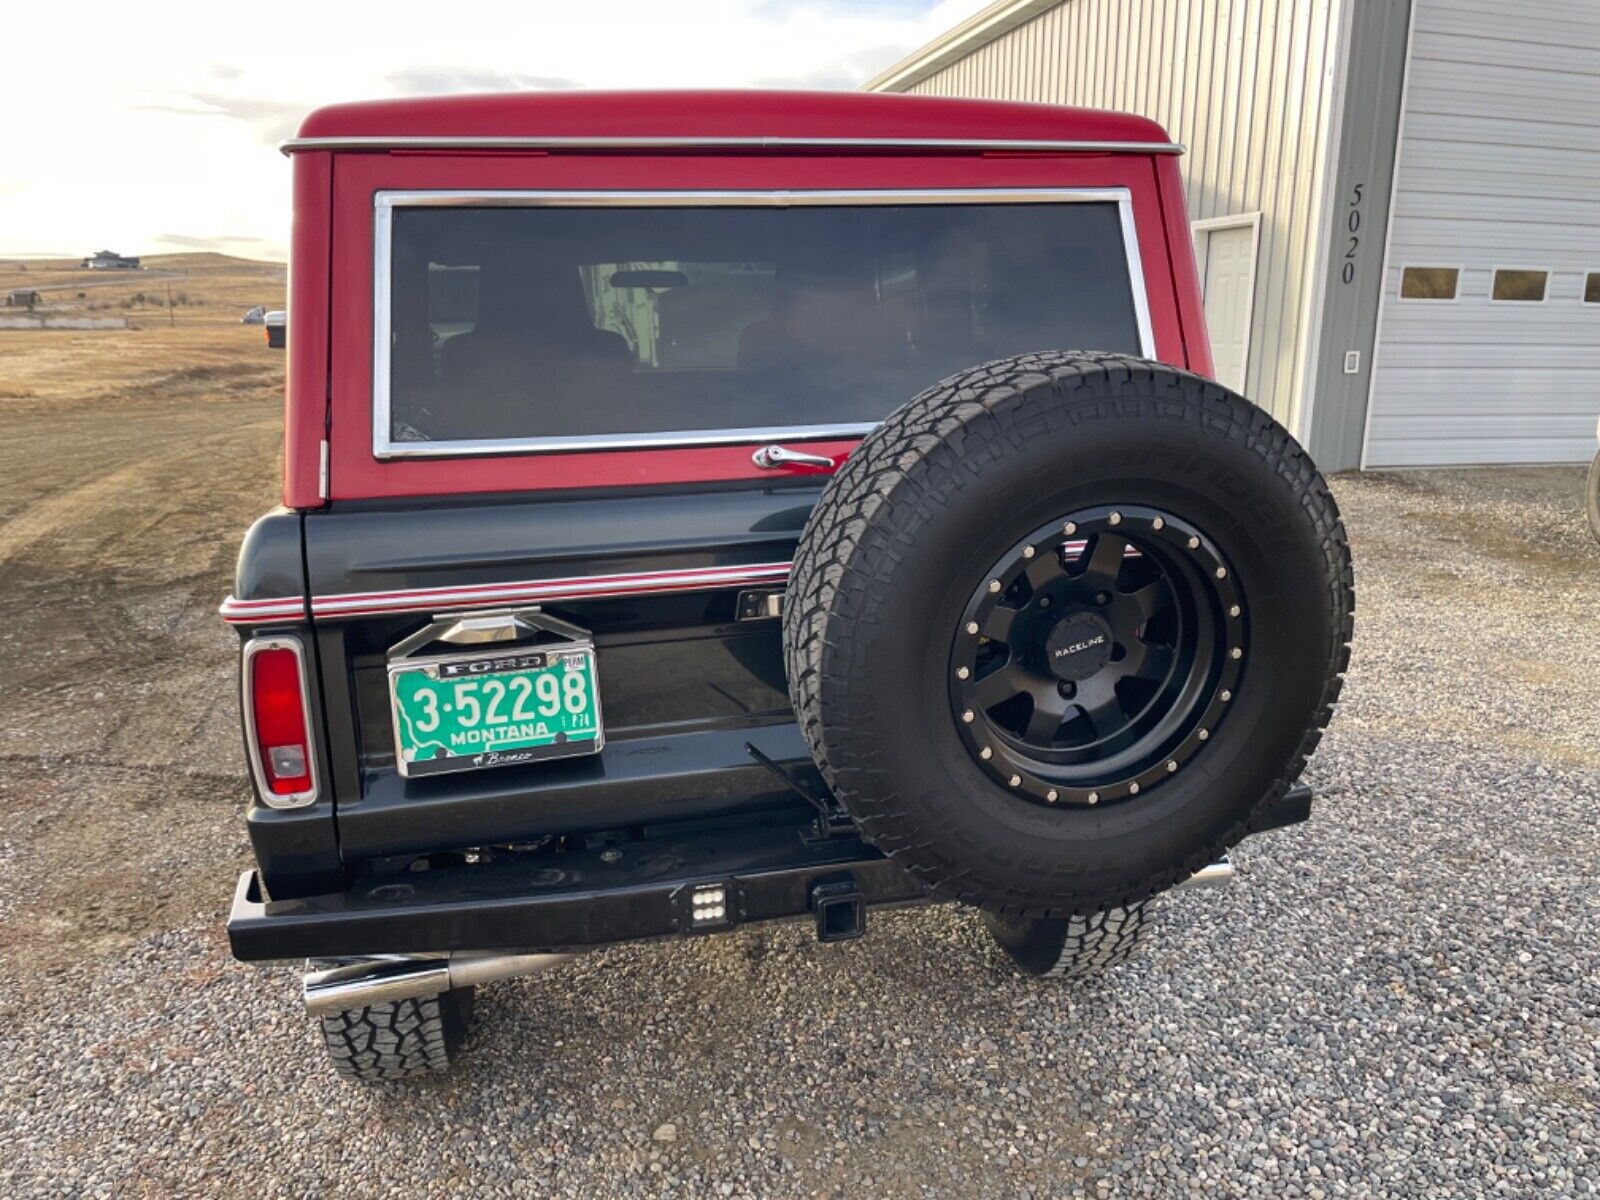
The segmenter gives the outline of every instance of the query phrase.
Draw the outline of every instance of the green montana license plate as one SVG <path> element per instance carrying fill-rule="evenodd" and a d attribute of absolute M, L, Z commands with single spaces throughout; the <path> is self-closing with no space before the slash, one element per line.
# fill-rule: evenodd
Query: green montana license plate
<path fill-rule="evenodd" d="M 512 765 L 599 751 L 603 738 L 593 650 L 586 647 L 516 651 L 390 663 L 389 676 L 398 768 L 407 777 L 496 766 Z"/>

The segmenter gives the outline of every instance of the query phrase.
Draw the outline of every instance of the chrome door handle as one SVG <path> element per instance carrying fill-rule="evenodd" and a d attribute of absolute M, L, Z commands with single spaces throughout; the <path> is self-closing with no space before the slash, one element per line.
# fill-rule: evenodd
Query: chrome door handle
<path fill-rule="evenodd" d="M 752 459 L 755 465 L 764 469 L 773 469 L 790 465 L 812 466 L 832 469 L 836 464 L 834 458 L 792 450 L 780 445 L 774 444 L 762 447 L 754 452 Z"/>

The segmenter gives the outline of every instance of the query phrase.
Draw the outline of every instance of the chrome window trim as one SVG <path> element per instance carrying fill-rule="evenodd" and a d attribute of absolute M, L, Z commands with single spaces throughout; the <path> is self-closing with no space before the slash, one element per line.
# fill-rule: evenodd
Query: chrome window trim
<path fill-rule="evenodd" d="M 374 193 L 373 248 L 372 454 L 379 461 L 616 450 L 683 448 L 785 441 L 860 438 L 875 428 L 877 422 L 618 434 L 414 442 L 392 441 L 390 357 L 393 211 L 401 207 L 772 207 L 919 204 L 1024 204 L 1113 203 L 1117 204 L 1142 357 L 1156 357 L 1147 287 L 1132 206 L 1132 193 L 1128 187 L 708 191 L 580 190 L 380 190 Z"/>
<path fill-rule="evenodd" d="M 240 687 L 241 693 L 241 716 L 244 726 L 251 772 L 261 802 L 273 809 L 298 809 L 314 804 L 320 794 L 320 777 L 313 725 L 306 654 L 301 639 L 288 635 L 271 635 L 253 638 L 244 644 L 241 653 Z M 262 652 L 275 649 L 289 649 L 296 657 L 301 687 L 310 788 L 304 791 L 281 796 L 272 792 L 263 767 L 251 701 L 254 659 Z"/>
<path fill-rule="evenodd" d="M 289 138 L 278 145 L 284 155 L 307 151 L 371 151 L 445 149 L 663 150 L 784 149 L 898 149 L 943 151 L 955 150 L 1180 155 L 1186 152 L 1182 143 L 1120 140 L 917 138 L 646 136 L 521 136 L 465 135 L 415 136 L 348 135 L 344 136 Z"/>

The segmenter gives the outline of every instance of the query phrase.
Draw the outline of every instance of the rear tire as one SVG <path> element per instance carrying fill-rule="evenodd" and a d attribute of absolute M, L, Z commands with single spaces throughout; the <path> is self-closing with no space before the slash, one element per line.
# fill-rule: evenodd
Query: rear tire
<path fill-rule="evenodd" d="M 362 1083 L 404 1081 L 447 1070 L 458 1055 L 470 1025 L 475 992 L 471 987 L 326 1014 L 319 1021 L 321 1036 L 336 1073 L 344 1079 Z"/>
<path fill-rule="evenodd" d="M 1093 976 L 1129 960 L 1144 943 L 1152 924 L 1154 901 L 1146 901 L 1125 907 L 1116 907 L 1084 916 L 1061 918 L 1012 918 L 983 913 L 984 923 L 997 944 L 1023 973 L 1042 978 L 1079 979 Z"/>

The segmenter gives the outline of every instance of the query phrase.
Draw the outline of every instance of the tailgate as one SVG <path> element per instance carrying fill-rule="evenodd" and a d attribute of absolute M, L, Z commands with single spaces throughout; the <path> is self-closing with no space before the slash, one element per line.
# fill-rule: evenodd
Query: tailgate
<path fill-rule="evenodd" d="M 782 587 L 798 536 L 821 485 L 802 481 L 787 487 L 741 485 L 574 496 L 495 497 L 469 503 L 428 501 L 345 504 L 307 515 L 304 527 L 311 606 L 328 713 L 334 795 L 342 852 L 347 860 L 615 829 L 787 804 L 794 795 L 750 755 L 747 744 L 807 775 L 813 771 L 785 692 L 779 625 L 765 600 Z M 391 649 L 443 613 L 534 607 L 590 633 L 595 647 L 606 744 L 598 754 L 408 778 L 397 769 L 387 670 Z"/>

